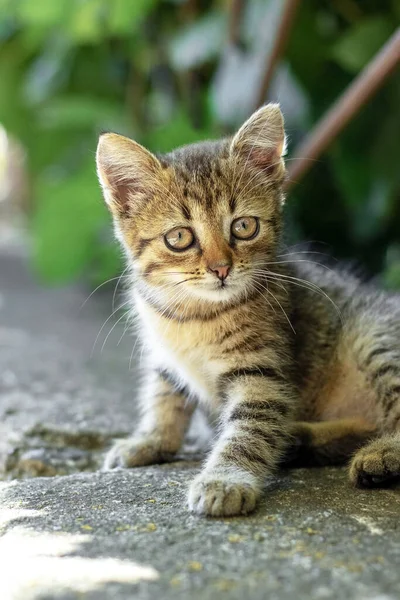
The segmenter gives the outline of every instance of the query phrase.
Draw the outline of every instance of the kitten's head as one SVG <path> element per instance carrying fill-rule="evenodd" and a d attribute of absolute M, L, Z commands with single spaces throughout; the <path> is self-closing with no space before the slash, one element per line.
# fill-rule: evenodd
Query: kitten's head
<path fill-rule="evenodd" d="M 153 298 L 170 303 L 194 300 L 205 302 L 230 302 L 245 295 L 260 285 L 260 275 L 266 264 L 274 257 L 280 234 L 283 193 L 285 139 L 282 115 L 278 105 L 270 104 L 255 112 L 231 139 L 194 144 L 157 157 L 135 142 L 116 134 L 108 133 L 100 137 L 97 153 L 97 168 L 105 199 L 114 218 L 116 235 L 126 252 L 135 275 Z"/>

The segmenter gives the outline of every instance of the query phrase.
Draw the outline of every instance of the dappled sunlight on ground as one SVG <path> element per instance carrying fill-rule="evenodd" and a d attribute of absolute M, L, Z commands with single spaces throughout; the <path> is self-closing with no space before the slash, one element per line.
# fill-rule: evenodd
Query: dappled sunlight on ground
<path fill-rule="evenodd" d="M 113 582 L 133 584 L 142 580 L 149 581 L 159 578 L 157 571 L 149 566 L 143 566 L 131 561 L 112 558 L 86 558 L 78 556 L 68 556 L 72 553 L 76 554 L 82 545 L 91 541 L 92 536 L 85 534 L 73 534 L 62 532 L 41 532 L 35 530 L 35 518 L 46 514 L 45 510 L 32 510 L 17 506 L 18 502 L 7 502 L 7 489 L 14 485 L 4 483 L 0 492 L 0 530 L 3 534 L 0 540 L 0 560 L 2 574 L 0 580 L 0 600 L 31 600 L 42 597 L 47 593 L 53 597 L 59 593 L 70 591 L 81 593 L 95 590 L 104 584 Z M 25 524 L 18 524 L 20 520 Z"/>

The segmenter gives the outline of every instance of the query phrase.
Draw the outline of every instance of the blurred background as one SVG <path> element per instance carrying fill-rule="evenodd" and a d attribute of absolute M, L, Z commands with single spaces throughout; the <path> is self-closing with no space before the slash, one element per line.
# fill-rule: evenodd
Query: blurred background
<path fill-rule="evenodd" d="M 262 85 L 284 5 L 281 0 L 11 0 L 0 0 L 0 239 L 3 245 L 18 244 L 23 237 L 33 274 L 49 286 L 79 280 L 92 286 L 116 275 L 121 267 L 119 252 L 113 241 L 109 216 L 100 195 L 95 172 L 95 149 L 99 132 L 109 129 L 132 137 L 155 151 L 166 151 L 183 144 L 232 132 L 263 101 L 279 101 L 285 114 L 289 143 L 289 160 L 293 149 L 394 33 L 400 21 L 399 0 L 310 0 L 298 3 L 284 51 L 264 98 Z M 400 81 L 398 69 L 363 107 L 299 182 L 292 187 L 287 203 L 291 244 L 301 240 L 323 242 L 325 251 L 340 259 L 356 260 L 368 276 L 379 276 L 387 287 L 400 287 Z"/>

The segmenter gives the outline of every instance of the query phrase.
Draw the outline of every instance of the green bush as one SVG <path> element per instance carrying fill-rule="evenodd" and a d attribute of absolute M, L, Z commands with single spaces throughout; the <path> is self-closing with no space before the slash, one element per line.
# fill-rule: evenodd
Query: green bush
<path fill-rule="evenodd" d="M 228 44 L 228 24 L 232 3 L 227 0 L 191 1 L 177 0 L 0 0 L 0 122 L 25 145 L 28 154 L 34 206 L 31 220 L 35 268 L 48 282 L 59 282 L 83 275 L 100 281 L 119 270 L 119 257 L 112 241 L 110 221 L 96 182 L 94 159 L 97 136 L 101 130 L 113 130 L 129 135 L 156 151 L 229 132 L 247 116 L 255 106 L 259 83 L 276 27 L 282 0 L 248 0 L 241 19 L 240 44 Z M 387 285 L 400 287 L 400 168 L 400 82 L 397 74 L 381 89 L 293 191 L 288 201 L 294 239 L 323 240 L 335 256 L 359 259 L 371 274 L 383 271 Z M 291 150 L 392 34 L 400 17 L 400 4 L 395 0 L 314 0 L 300 5 L 286 53 L 267 99 L 280 100 L 286 116 Z"/>

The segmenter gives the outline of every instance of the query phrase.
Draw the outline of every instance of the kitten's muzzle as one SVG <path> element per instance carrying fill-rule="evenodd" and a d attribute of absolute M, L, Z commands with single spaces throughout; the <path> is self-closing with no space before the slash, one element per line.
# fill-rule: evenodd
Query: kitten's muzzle
<path fill-rule="evenodd" d="M 228 276 L 231 268 L 231 264 L 219 264 L 217 265 L 210 265 L 208 266 L 208 270 L 216 275 L 221 282 L 225 282 L 224 281 Z"/>

